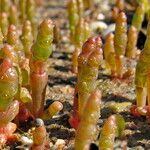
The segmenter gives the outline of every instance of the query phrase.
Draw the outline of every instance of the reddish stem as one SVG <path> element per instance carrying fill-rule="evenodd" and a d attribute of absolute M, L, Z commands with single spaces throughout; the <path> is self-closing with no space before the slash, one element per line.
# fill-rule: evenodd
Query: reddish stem
<path fill-rule="evenodd" d="M 46 90 L 46 88 L 48 77 L 47 73 L 45 72 L 41 74 L 35 73 L 33 72 L 31 75 L 31 82 L 32 98 L 33 103 L 32 105 L 32 109 L 34 117 L 38 117 L 42 115 L 44 108 L 44 102 Z"/>

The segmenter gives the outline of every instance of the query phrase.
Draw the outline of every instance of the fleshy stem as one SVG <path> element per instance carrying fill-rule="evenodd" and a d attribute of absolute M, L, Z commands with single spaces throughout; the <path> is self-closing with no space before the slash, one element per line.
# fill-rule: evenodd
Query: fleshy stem
<path fill-rule="evenodd" d="M 31 47 L 33 42 L 32 29 L 30 21 L 26 20 L 23 25 L 21 39 L 23 46 L 24 51 L 26 58 L 30 59 L 31 51 Z"/>
<path fill-rule="evenodd" d="M 97 130 L 96 125 L 99 119 L 100 115 L 100 111 L 101 93 L 98 91 L 93 91 L 90 96 L 87 101 L 87 102 L 83 111 L 83 116 L 80 121 L 79 126 L 76 132 L 75 143 L 75 150 L 85 150 L 89 149 L 90 143 L 92 143 L 95 139 Z"/>
<path fill-rule="evenodd" d="M 33 132 L 33 144 L 31 150 L 44 150 L 45 149 L 46 139 L 46 130 L 43 120 L 37 118 L 35 121 L 35 128 Z"/>
<path fill-rule="evenodd" d="M 139 32 L 141 28 L 143 20 L 144 20 L 145 12 L 145 10 L 143 4 L 142 4 L 138 6 L 132 20 L 132 26 L 134 26 L 137 30 Z"/>
<path fill-rule="evenodd" d="M 104 51 L 103 49 L 104 53 L 104 57 L 106 61 L 106 68 L 110 68 L 111 72 L 111 76 L 115 76 L 116 74 L 116 66 L 115 57 L 114 42 L 114 37 L 113 33 L 111 33 L 107 35 L 104 46 Z"/>
<path fill-rule="evenodd" d="M 150 106 L 150 92 L 149 94 L 150 88 L 150 80 L 149 71 L 150 73 L 149 69 L 150 57 L 150 44 L 149 46 L 150 38 L 150 20 L 147 27 L 147 38 L 145 43 L 144 48 L 141 54 L 138 62 L 136 68 L 135 80 L 136 90 L 136 104 L 137 110 L 140 115 L 145 115 L 146 113 L 146 111 L 144 110 L 146 106 L 146 97 L 147 95 L 148 102 L 148 106 Z"/>
<path fill-rule="evenodd" d="M 32 47 L 32 58 L 30 63 L 31 65 L 31 86 L 33 105 L 32 103 L 33 112 L 32 112 L 35 117 L 42 115 L 44 107 L 44 103 L 45 97 L 46 88 L 48 77 L 46 70 L 46 62 L 52 52 L 53 31 L 53 29 L 54 25 L 50 19 L 47 19 L 42 22 L 39 27 L 37 38 L 33 46 Z"/>
<path fill-rule="evenodd" d="M 77 82 L 78 100 L 78 109 L 79 115 L 81 118 L 83 110 L 83 109 L 91 92 L 95 90 L 97 84 L 96 83 L 100 62 L 102 59 L 102 49 L 101 51 L 102 42 L 100 37 L 91 37 L 93 38 L 89 38 L 84 44 L 82 48 L 82 51 L 80 55 L 79 54 L 78 63 L 78 69 Z"/>
<path fill-rule="evenodd" d="M 105 122 L 102 128 L 102 129 L 99 140 L 99 148 L 102 150 L 106 150 L 108 149 L 112 150 L 114 149 L 114 145 L 115 137 L 120 137 L 122 134 L 125 128 L 125 122 L 122 116 L 118 115 L 111 115 Z"/>
<path fill-rule="evenodd" d="M 7 141 L 7 140 L 12 134 L 16 129 L 16 125 L 10 122 L 16 117 L 17 113 L 18 115 L 19 109 L 19 102 L 16 100 L 14 100 L 14 96 L 15 96 L 18 90 L 18 75 L 16 69 L 13 67 L 11 59 L 7 58 L 9 57 L 5 57 L 2 59 L 2 63 L 0 65 L 0 149 Z"/>
<path fill-rule="evenodd" d="M 77 25 L 76 24 L 75 32 L 75 36 L 74 41 L 75 49 L 72 56 L 73 72 L 76 73 L 78 72 L 78 57 L 81 52 L 81 48 L 83 44 L 87 39 L 90 35 L 90 31 L 88 23 L 83 19 L 80 19 Z"/>
<path fill-rule="evenodd" d="M 75 27 L 77 24 L 79 19 L 78 12 L 77 1 L 75 0 L 71 0 L 69 1 L 68 2 L 67 7 L 68 13 L 69 25 L 70 33 L 70 37 L 73 44 L 74 42 L 75 28 Z"/>
<path fill-rule="evenodd" d="M 136 47 L 138 35 L 137 30 L 134 26 L 131 26 L 128 31 L 128 38 L 126 50 L 126 56 L 129 58 L 135 58 L 136 56 L 137 47 Z"/>
<path fill-rule="evenodd" d="M 35 38 L 37 33 L 36 32 L 37 28 L 36 21 L 36 5 L 35 0 L 26 0 L 26 9 L 27 21 L 28 19 L 31 23 L 33 36 Z"/>
<path fill-rule="evenodd" d="M 118 16 L 116 22 L 115 34 L 114 39 L 114 45 L 116 57 L 115 60 L 116 58 L 116 73 L 117 77 L 122 78 L 123 74 L 123 60 L 125 53 L 126 46 L 127 40 L 127 20 L 126 16 L 124 12 L 121 12 Z"/>
<path fill-rule="evenodd" d="M 25 56 L 25 60 L 22 64 L 21 66 L 22 70 L 22 75 L 23 77 L 22 80 L 23 78 L 22 83 L 24 85 L 29 86 L 29 75 L 30 73 L 29 62 L 31 55 L 31 48 L 33 41 L 32 29 L 30 21 L 26 20 L 23 25 L 21 39 L 23 45 L 23 49 Z"/>

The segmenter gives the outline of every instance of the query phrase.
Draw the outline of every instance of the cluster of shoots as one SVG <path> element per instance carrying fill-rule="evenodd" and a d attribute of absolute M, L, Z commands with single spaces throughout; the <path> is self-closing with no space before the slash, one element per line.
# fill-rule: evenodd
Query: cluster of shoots
<path fill-rule="evenodd" d="M 98 136 L 98 131 L 97 124 L 100 117 L 101 97 L 101 93 L 97 88 L 97 84 L 96 82 L 98 74 L 99 67 L 103 57 L 102 56 L 102 42 L 100 37 L 91 37 L 84 43 L 82 47 L 82 51 L 79 56 L 78 59 L 78 67 L 77 82 L 74 101 L 74 109 L 69 120 L 71 126 L 75 128 L 76 129 L 75 144 L 75 149 L 78 150 L 85 150 L 90 149 L 90 145 L 96 141 Z M 125 124 L 124 119 L 119 115 L 112 115 L 106 121 L 100 133 L 99 146 L 100 149 L 113 149 L 114 145 L 115 138 L 118 137 L 122 136 L 123 130 L 124 132 Z M 109 38 L 113 37 L 112 33 Z"/>
<path fill-rule="evenodd" d="M 97 84 L 96 82 L 98 75 L 99 66 L 102 59 L 102 52 L 101 45 L 102 47 L 102 42 L 100 37 L 91 37 L 85 42 L 82 48 L 82 52 L 80 54 L 78 58 L 78 71 L 77 78 L 76 93 L 77 97 L 75 97 L 74 102 L 74 108 L 73 113 L 70 119 L 70 124 L 75 128 L 77 128 L 78 124 L 78 123 L 82 117 L 82 112 L 83 114 L 84 109 L 89 97 L 93 91 L 95 91 Z"/>
<path fill-rule="evenodd" d="M 98 131 L 97 124 L 100 117 L 101 95 L 99 91 L 98 90 L 94 90 L 96 91 L 92 92 L 88 99 L 82 114 L 85 117 L 81 117 L 79 125 L 76 131 L 75 142 L 75 150 L 85 150 L 90 149 L 90 145 L 95 142 L 98 136 Z M 123 132 L 125 128 L 125 122 L 122 116 L 120 115 L 111 115 L 105 122 L 100 133 L 99 143 L 98 147 L 103 150 L 110 149 L 114 149 L 114 142 L 116 137 L 121 137 L 123 136 Z"/>
<path fill-rule="evenodd" d="M 115 34 L 114 36 L 111 32 L 106 38 L 106 39 L 104 47 L 104 56 L 106 60 L 106 66 L 110 68 L 112 76 L 115 76 L 121 78 L 124 76 L 123 71 L 124 62 L 126 61 L 124 59 L 125 55 L 128 59 L 132 59 L 137 60 L 136 70 L 135 75 L 136 99 L 136 103 L 137 104 L 132 107 L 131 108 L 131 112 L 136 116 L 149 116 L 150 94 L 149 96 L 150 84 L 149 73 L 150 75 L 148 64 L 150 63 L 149 59 L 150 59 L 149 55 L 150 55 L 149 49 L 150 49 L 149 45 L 150 39 L 149 35 L 150 35 L 149 11 L 149 5 L 147 0 L 138 0 L 138 5 L 133 16 L 131 25 L 128 30 L 128 33 L 127 30 L 127 26 L 125 13 L 121 12 L 118 15 L 115 20 L 116 24 Z M 145 17 L 146 15 L 148 22 L 146 34 L 147 38 L 142 51 L 139 56 L 139 54 L 136 47 L 137 43 L 138 36 L 140 31 L 142 31 L 142 24 Z"/>
<path fill-rule="evenodd" d="M 149 116 L 150 97 L 149 93 L 150 89 L 150 69 L 149 71 L 150 48 L 149 44 L 150 40 L 150 20 L 147 27 L 147 38 L 143 49 L 141 53 L 138 61 L 136 67 L 135 79 L 136 93 L 136 106 L 133 106 L 131 109 L 132 113 L 136 116 L 139 116 L 144 115 Z"/>
<path fill-rule="evenodd" d="M 136 116 L 145 115 L 149 116 L 150 112 L 149 106 L 150 104 L 150 69 L 149 71 L 150 55 L 149 47 L 150 39 L 150 23 L 148 23 L 147 32 L 147 39 L 145 43 L 144 48 L 142 52 L 139 57 L 137 46 L 137 41 L 140 30 L 141 30 L 143 21 L 146 13 L 148 14 L 147 1 L 139 2 L 139 6 L 137 7 L 134 15 L 132 21 L 131 25 L 127 30 L 127 18 L 125 13 L 123 12 L 124 8 L 124 0 L 116 0 L 116 7 L 114 10 L 116 14 L 114 14 L 114 19 L 116 23 L 115 33 L 110 33 L 107 35 L 103 49 L 104 53 L 104 57 L 106 61 L 106 67 L 109 68 L 113 77 L 121 78 L 121 79 L 125 77 L 125 75 L 131 75 L 133 70 L 128 69 L 126 73 L 124 69 L 125 61 L 132 59 L 137 62 L 135 78 L 136 92 L 136 106 L 131 107 L 131 112 Z M 73 111 L 69 120 L 71 126 L 76 129 L 75 144 L 75 150 L 83 150 L 90 149 L 90 144 L 94 142 L 97 138 L 97 123 L 99 119 L 100 115 L 100 106 L 101 96 L 100 92 L 96 88 L 96 79 L 97 79 L 100 62 L 102 59 L 102 43 L 99 37 L 94 37 L 90 38 L 84 43 L 81 37 L 80 39 L 77 31 L 81 32 L 79 26 L 76 31 L 74 23 L 74 33 L 75 37 L 74 40 L 75 46 L 79 48 L 73 55 L 78 56 L 77 80 L 77 84 L 75 88 L 75 93 Z M 114 141 L 116 137 L 122 136 L 125 126 L 125 122 L 123 118 L 119 115 L 111 115 L 105 122 L 100 133 L 99 144 L 99 149 L 114 149 Z M 80 24 L 81 19 L 79 15 L 78 19 Z M 82 51 L 80 51 L 83 42 Z"/>
<path fill-rule="evenodd" d="M 127 41 L 127 20 L 126 16 L 124 12 L 120 12 L 116 20 L 116 25 L 115 32 L 114 36 L 111 32 L 108 36 L 107 34 L 106 40 L 104 46 L 104 56 L 106 60 L 107 65 L 106 66 L 110 68 L 111 72 L 111 75 L 115 77 L 122 78 L 123 76 L 123 65 L 124 57 L 126 49 Z M 128 45 L 130 46 L 131 44 L 129 43 Z M 130 50 L 131 52 L 131 49 Z"/>
<path fill-rule="evenodd" d="M 0 9 L 0 66 L 0 148 L 5 144 L 8 139 L 12 137 L 14 132 L 19 124 L 25 121 L 30 117 L 34 119 L 38 117 L 44 117 L 45 111 L 48 112 L 47 117 L 50 118 L 57 114 L 64 106 L 58 101 L 49 106 L 47 110 L 44 110 L 44 106 L 46 90 L 47 82 L 48 78 L 47 69 L 47 61 L 52 52 L 53 30 L 54 26 L 53 22 L 49 19 L 45 19 L 37 28 L 35 13 L 35 9 L 36 9 L 34 0 L 20 0 L 16 2 L 11 1 L 7 0 L 1 0 L 0 3 L 1 8 Z M 40 145 L 39 147 L 41 147 L 39 138 L 42 138 L 42 136 L 37 135 L 38 130 L 44 130 L 41 132 L 45 138 L 46 132 L 44 125 L 42 124 L 42 128 L 36 128 L 33 134 L 34 141 L 35 145 L 33 147 Z M 15 123 L 11 122 L 15 119 Z M 16 9 L 19 8 L 19 11 Z"/>
<path fill-rule="evenodd" d="M 106 38 L 105 40 L 104 49 L 104 55 L 106 62 L 106 68 L 109 68 L 111 76 L 119 78 L 123 78 L 132 74 L 133 74 L 134 70 L 134 69 L 129 68 L 128 67 L 127 72 L 124 68 L 126 60 L 126 57 L 129 62 L 133 59 L 135 59 L 137 60 L 139 55 L 139 51 L 137 48 L 137 42 L 139 33 L 141 29 L 145 14 L 145 9 L 144 5 L 139 5 L 136 10 L 134 15 L 133 16 L 132 22 L 131 26 L 130 26 L 127 31 L 127 19 L 126 14 L 122 11 L 119 13 L 118 14 L 115 20 L 116 24 L 115 31 L 114 35 L 113 33 L 109 33 Z"/>
<path fill-rule="evenodd" d="M 95 137 L 96 139 L 97 126 L 96 126 L 98 121 L 100 117 L 100 104 L 101 96 L 100 92 L 96 90 L 97 91 L 92 92 L 87 100 L 87 102 L 83 111 L 82 116 L 84 116 L 85 117 L 81 117 L 79 125 L 76 132 L 75 143 L 75 149 L 78 150 L 85 150 L 90 148 L 90 145 L 93 141 L 94 143 Z"/>
<path fill-rule="evenodd" d="M 11 1 L 7 0 L 1 0 L 0 5 L 1 6 L 0 13 L 0 27 L 3 34 L 4 38 L 6 38 L 8 26 L 12 24 L 20 28 L 21 25 L 27 20 L 29 20 L 31 24 L 32 29 L 32 33 L 35 38 L 37 28 L 36 21 L 36 4 L 34 0 L 20 0 L 16 2 Z"/>
<path fill-rule="evenodd" d="M 99 143 L 99 148 L 103 150 L 112 149 L 114 149 L 114 142 L 116 137 L 120 137 L 123 136 L 123 132 L 125 128 L 125 122 L 122 116 L 118 115 L 111 115 L 105 122 L 103 126 L 100 134 Z"/>
<path fill-rule="evenodd" d="M 112 75 L 113 76 L 115 76 L 119 78 L 123 78 L 124 76 L 124 68 L 123 70 L 124 65 L 125 55 L 129 60 L 130 61 L 132 59 L 137 59 L 139 52 L 136 46 L 137 45 L 138 35 L 142 28 L 142 24 L 146 13 L 147 15 L 148 13 L 149 7 L 148 2 L 149 1 L 145 0 L 138 1 L 138 5 L 133 16 L 131 25 L 127 32 L 127 19 L 125 13 L 123 12 L 125 3 L 123 0 L 116 0 L 116 2 L 115 6 L 113 10 L 112 17 L 114 18 L 116 25 L 114 36 L 114 38 L 112 34 L 112 33 L 106 37 L 106 43 L 105 41 L 104 52 L 106 61 L 106 65 L 108 69 L 109 67 Z M 132 74 L 133 70 L 129 69 L 127 70 L 128 74 Z"/>

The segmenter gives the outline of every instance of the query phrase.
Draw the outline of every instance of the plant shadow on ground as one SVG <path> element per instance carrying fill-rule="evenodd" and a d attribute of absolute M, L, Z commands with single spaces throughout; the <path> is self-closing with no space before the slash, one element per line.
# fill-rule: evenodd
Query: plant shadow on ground
<path fill-rule="evenodd" d="M 48 85 L 51 87 L 52 87 L 56 85 L 72 85 L 70 86 L 74 87 L 76 82 L 76 77 L 71 77 L 64 79 L 63 79 L 59 77 L 49 75 L 48 77 L 49 77 Z"/>

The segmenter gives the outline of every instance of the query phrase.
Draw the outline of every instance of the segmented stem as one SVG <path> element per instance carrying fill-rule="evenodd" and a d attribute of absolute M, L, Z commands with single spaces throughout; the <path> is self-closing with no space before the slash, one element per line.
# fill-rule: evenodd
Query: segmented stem
<path fill-rule="evenodd" d="M 100 37 L 91 37 L 93 38 L 89 38 L 84 44 L 82 48 L 82 51 L 80 55 L 79 54 L 78 63 L 78 69 L 77 82 L 78 98 L 79 110 L 79 114 L 81 115 L 85 104 L 88 98 L 90 93 L 95 90 L 96 86 L 96 79 L 97 79 L 100 62 L 102 59 L 102 49 L 101 51 L 102 42 Z"/>
<path fill-rule="evenodd" d="M 96 135 L 96 131 L 97 131 L 96 125 L 100 116 L 100 107 L 101 95 L 99 91 L 93 91 L 88 99 L 83 111 L 83 115 L 80 121 L 79 127 L 78 128 L 76 132 L 75 143 L 75 150 L 85 150 L 89 149 L 89 145 L 94 141 Z"/>

